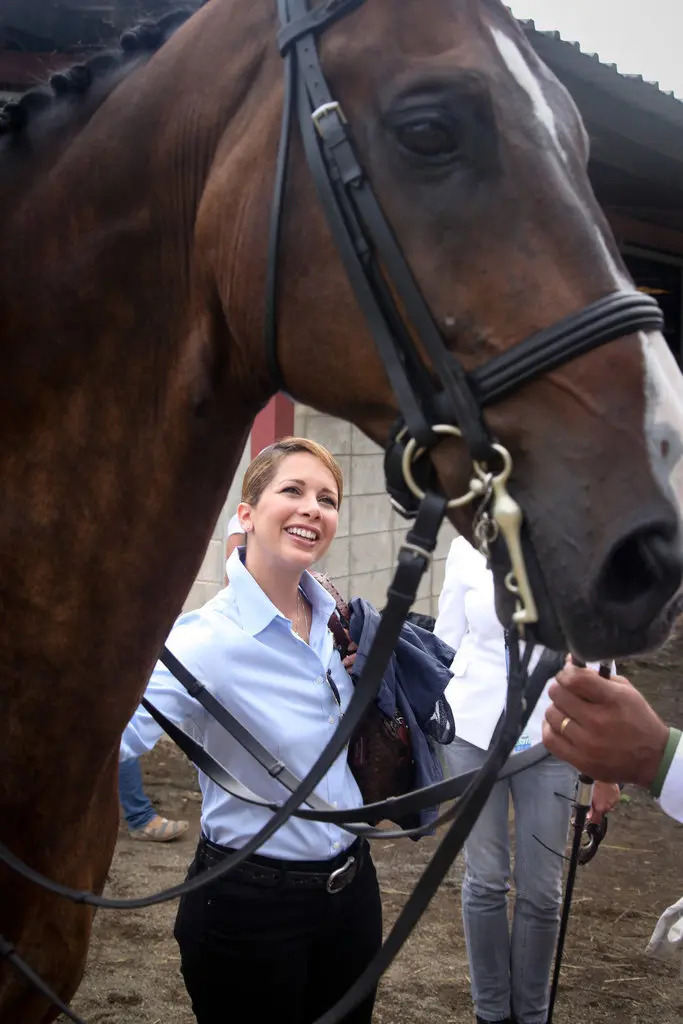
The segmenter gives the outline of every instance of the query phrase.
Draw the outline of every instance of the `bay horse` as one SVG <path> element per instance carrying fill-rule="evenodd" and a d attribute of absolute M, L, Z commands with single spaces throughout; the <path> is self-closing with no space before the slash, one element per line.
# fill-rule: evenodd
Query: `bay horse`
<path fill-rule="evenodd" d="M 102 890 L 117 829 L 116 768 L 119 739 L 200 563 L 254 417 L 278 387 L 263 342 L 270 206 L 284 93 L 275 0 L 211 0 L 180 27 L 176 15 L 123 36 L 125 58 L 104 54 L 6 109 L 0 118 L 0 329 L 4 355 L 0 432 L 3 501 L 0 507 L 1 654 L 4 736 L 0 752 L 1 840 L 27 863 L 64 885 Z M 471 372 L 520 341 L 614 293 L 634 291 L 587 178 L 588 139 L 570 96 L 538 59 L 500 0 L 349 0 L 319 42 L 325 77 L 341 102 L 365 170 L 446 345 Z M 660 333 L 630 333 L 554 368 L 487 409 L 486 426 L 512 453 L 514 490 L 535 555 L 540 642 L 596 659 L 644 649 L 667 636 L 681 583 L 680 516 L 683 398 L 681 377 Z M 286 390 L 298 400 L 354 423 L 381 446 L 389 440 L 398 405 L 315 194 L 299 139 L 293 140 L 280 237 L 277 359 Z M 66 1002 L 84 970 L 92 912 L 49 895 L 0 868 L 0 930 Z M 0 1023 L 49 1024 L 56 1011 L 7 968 L 0 968 Z M 461 494 L 471 474 L 466 448 L 449 436 L 430 455 L 445 494 Z M 471 537 L 472 513 L 453 511 L 453 523 Z M 333 14 L 346 0 L 311 5 Z"/>

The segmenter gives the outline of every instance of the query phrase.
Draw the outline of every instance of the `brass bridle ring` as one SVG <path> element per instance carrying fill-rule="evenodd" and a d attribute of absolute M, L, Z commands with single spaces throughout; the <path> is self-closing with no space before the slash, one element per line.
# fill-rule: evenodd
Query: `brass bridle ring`
<path fill-rule="evenodd" d="M 419 447 L 415 439 L 411 438 L 405 446 L 402 461 L 402 471 L 404 479 L 410 491 L 420 502 L 425 496 L 425 491 L 420 488 L 416 481 L 411 467 L 427 450 L 423 447 Z M 482 491 L 478 488 L 472 488 L 472 483 L 470 489 L 466 494 L 458 498 L 450 499 L 447 504 L 447 509 L 453 509 L 463 507 L 479 496 Z M 448 424 L 439 424 L 432 427 L 433 432 L 441 436 L 462 437 L 462 433 L 459 428 Z"/>
<path fill-rule="evenodd" d="M 492 450 L 501 457 L 503 464 L 501 471 L 497 474 L 492 474 L 488 469 L 486 463 L 474 461 L 473 466 L 476 475 L 470 482 L 470 489 L 465 495 L 448 500 L 447 509 L 461 508 L 478 498 L 484 496 L 489 492 L 493 480 L 504 484 L 510 475 L 512 468 L 512 459 L 507 449 L 496 443 L 492 443 Z M 416 482 L 411 465 L 425 454 L 426 449 L 418 446 L 417 441 L 412 437 L 405 446 L 402 461 L 402 471 L 404 479 L 410 491 L 420 502 L 426 494 Z M 462 438 L 461 429 L 449 424 L 438 424 L 431 428 L 436 435 Z"/>

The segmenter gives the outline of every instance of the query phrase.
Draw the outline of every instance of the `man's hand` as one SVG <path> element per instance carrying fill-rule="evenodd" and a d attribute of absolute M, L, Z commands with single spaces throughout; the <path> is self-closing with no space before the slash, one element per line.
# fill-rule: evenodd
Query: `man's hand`
<path fill-rule="evenodd" d="M 543 727 L 543 743 L 551 753 L 587 774 L 604 782 L 631 782 L 648 789 L 656 774 L 668 740 L 668 729 L 641 695 L 624 677 L 614 676 L 605 680 L 593 669 L 576 667 L 569 661 L 548 690 L 553 703 L 547 710 Z"/>

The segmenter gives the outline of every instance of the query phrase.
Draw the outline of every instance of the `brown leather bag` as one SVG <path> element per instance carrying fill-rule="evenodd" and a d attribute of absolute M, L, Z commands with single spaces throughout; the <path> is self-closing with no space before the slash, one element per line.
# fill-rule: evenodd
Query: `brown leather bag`
<path fill-rule="evenodd" d="M 380 711 L 376 704 L 372 704 L 353 734 L 349 743 L 348 762 L 362 795 L 365 804 L 378 802 L 410 791 L 414 786 L 414 764 L 409 730 L 403 718 L 396 712 L 393 718 L 389 718 Z M 328 622 L 341 658 L 346 656 L 350 642 L 348 605 L 328 578 L 321 573 L 311 573 L 336 601 L 336 610 Z"/>

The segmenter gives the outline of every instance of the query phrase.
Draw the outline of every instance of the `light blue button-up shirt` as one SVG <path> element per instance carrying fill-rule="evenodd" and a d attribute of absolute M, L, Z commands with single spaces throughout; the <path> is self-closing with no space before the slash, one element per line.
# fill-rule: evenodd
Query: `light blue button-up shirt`
<path fill-rule="evenodd" d="M 302 575 L 302 588 L 313 608 L 309 646 L 292 632 L 292 624 L 271 602 L 242 563 L 236 550 L 227 562 L 229 585 L 201 608 L 179 617 L 168 639 L 167 647 L 245 726 L 300 779 L 308 772 L 335 730 L 353 694 L 353 685 L 334 646 L 327 624 L 335 601 L 307 572 Z M 287 798 L 287 791 L 260 766 L 179 684 L 164 665 L 157 663 L 145 695 L 178 725 L 190 733 L 239 780 L 263 798 L 279 802 Z M 240 849 L 267 821 L 273 813 L 231 797 L 200 772 L 199 780 L 203 796 L 201 821 L 204 834 L 215 843 Z M 292 818 L 259 849 L 266 856 L 292 860 L 328 859 L 348 847 L 355 838 L 335 825 Z M 362 805 L 360 792 L 347 763 L 345 749 L 318 785 L 315 793 L 332 805 L 342 808 Z M 121 760 L 150 751 L 163 731 L 141 706 L 123 733 Z M 341 701 L 340 709 L 326 675 L 329 668 Z"/>

